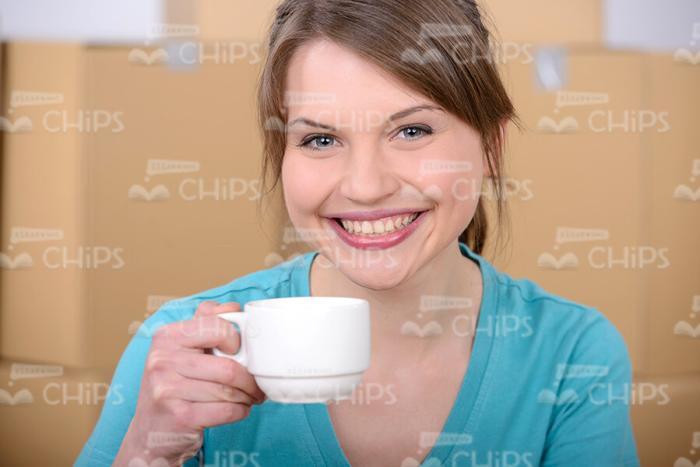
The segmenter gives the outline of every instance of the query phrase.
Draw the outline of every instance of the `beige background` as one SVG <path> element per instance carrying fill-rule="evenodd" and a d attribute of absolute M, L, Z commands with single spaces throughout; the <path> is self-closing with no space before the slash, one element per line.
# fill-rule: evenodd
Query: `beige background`
<path fill-rule="evenodd" d="M 91 394 L 102 394 L 135 323 L 152 313 L 163 300 L 211 288 L 304 250 L 304 245 L 285 245 L 281 239 L 286 222 L 278 200 L 272 200 L 263 216 L 256 213 L 255 190 L 260 161 L 260 140 L 254 116 L 254 91 L 260 64 L 254 51 L 260 44 L 274 2 L 170 2 L 169 16 L 176 22 L 194 22 L 202 27 L 199 39 L 209 47 L 224 43 L 246 44 L 248 55 L 232 64 L 213 63 L 174 69 L 162 63 L 143 64 L 129 59 L 135 49 L 150 55 L 157 47 L 102 47 L 73 44 L 10 43 L 3 48 L 1 115 L 11 122 L 27 116 L 33 123 L 32 131 L 5 131 L 2 137 L 1 251 L 11 261 L 26 252 L 34 261 L 29 268 L 6 262 L 0 272 L 0 389 L 13 396 L 26 388 L 34 402 L 15 399 L 0 405 L 0 450 L 7 465 L 71 465 L 91 430 L 101 407 Z M 600 3 L 586 0 L 562 3 L 552 0 L 523 3 L 494 0 L 487 3 L 503 40 L 533 51 L 537 45 L 566 45 L 568 82 L 563 90 L 606 93 L 608 103 L 556 108 L 556 93 L 537 88 L 534 62 L 524 54 L 502 65 L 503 77 L 527 128 L 521 134 L 511 127 L 507 153 L 512 225 L 510 248 L 497 257 L 496 266 L 516 277 L 529 277 L 549 291 L 602 310 L 623 333 L 633 359 L 636 395 L 654 389 L 656 396 L 633 404 L 633 421 L 643 466 L 672 465 L 681 455 L 698 462 L 700 454 L 690 454 L 692 433 L 700 431 L 700 338 L 673 334 L 678 321 L 700 326 L 700 314 L 691 312 L 693 297 L 700 294 L 699 202 L 672 197 L 677 185 L 700 188 L 700 178 L 691 179 L 693 161 L 699 159 L 697 126 L 700 121 L 700 66 L 674 60 L 671 55 L 607 51 L 600 43 L 602 24 Z M 588 124 L 591 112 L 610 113 L 618 123 L 627 113 L 643 111 L 665 114 L 671 130 L 598 132 Z M 595 268 L 587 259 L 592 248 L 610 249 L 616 259 L 627 249 L 663 250 L 670 266 Z M 64 112 L 72 122 L 85 109 L 109 111 L 114 126 L 105 130 L 51 132 L 42 126 L 48 112 Z M 47 253 L 51 265 L 63 250 L 74 260 L 80 250 L 110 254 L 109 262 L 96 268 L 85 265 L 51 268 L 43 258 Z M 12 91 L 37 91 L 62 94 L 62 103 L 12 108 Z M 12 229 L 23 227 L 61 229 L 63 239 L 11 244 Z M 556 244 L 555 233 L 558 227 L 606 230 L 606 240 Z M 152 158 L 195 162 L 197 171 L 146 176 L 146 166 Z M 12 379 L 12 364 L 60 365 L 63 375 L 26 379 Z M 543 252 L 559 258 L 570 252 L 579 260 L 575 267 L 553 269 L 537 265 Z M 575 120 L 578 128 L 563 132 L 539 127 L 543 116 L 558 122 Z M 214 185 L 233 179 L 245 191 L 225 200 L 226 190 L 212 194 Z M 151 194 L 168 192 L 164 200 L 134 200 L 127 195 L 134 184 Z M 58 386 L 74 397 L 54 405 Z M 204 196 L 189 199 L 200 182 L 205 188 Z M 660 387 L 671 401 L 661 405 Z"/>

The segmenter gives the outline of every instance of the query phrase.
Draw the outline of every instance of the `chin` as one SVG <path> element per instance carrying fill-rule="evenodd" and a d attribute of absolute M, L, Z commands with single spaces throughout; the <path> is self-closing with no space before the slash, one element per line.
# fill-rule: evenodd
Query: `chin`
<path fill-rule="evenodd" d="M 410 261 L 401 250 L 394 249 L 378 250 L 360 250 L 343 245 L 334 249 L 336 254 L 329 258 L 329 262 L 333 263 L 339 272 L 352 282 L 363 287 L 374 290 L 385 290 L 393 288 L 403 283 L 410 274 Z"/>

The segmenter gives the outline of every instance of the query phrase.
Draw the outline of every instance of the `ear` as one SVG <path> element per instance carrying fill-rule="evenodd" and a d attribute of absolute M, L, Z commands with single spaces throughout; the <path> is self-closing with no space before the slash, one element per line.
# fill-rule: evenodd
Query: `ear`
<path fill-rule="evenodd" d="M 500 136 L 502 144 L 505 144 L 507 133 L 508 119 L 503 119 L 499 125 Z M 491 178 L 493 175 L 488 165 L 486 156 L 484 153 L 483 160 L 483 166 L 484 174 L 483 174 L 485 178 Z"/>

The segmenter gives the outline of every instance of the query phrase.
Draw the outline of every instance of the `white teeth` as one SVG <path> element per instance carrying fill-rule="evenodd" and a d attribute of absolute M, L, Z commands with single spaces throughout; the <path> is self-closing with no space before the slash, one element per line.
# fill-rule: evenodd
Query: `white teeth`
<path fill-rule="evenodd" d="M 403 228 L 409 224 L 418 217 L 418 213 L 413 213 L 413 214 L 392 218 L 388 218 L 384 220 L 366 221 L 356 221 L 341 219 L 341 224 L 345 230 L 351 233 L 356 234 L 368 235 L 383 234 L 387 232 L 392 232 Z"/>
<path fill-rule="evenodd" d="M 374 233 L 380 234 L 384 233 L 384 224 L 382 221 L 378 220 L 373 222 L 373 229 Z"/>

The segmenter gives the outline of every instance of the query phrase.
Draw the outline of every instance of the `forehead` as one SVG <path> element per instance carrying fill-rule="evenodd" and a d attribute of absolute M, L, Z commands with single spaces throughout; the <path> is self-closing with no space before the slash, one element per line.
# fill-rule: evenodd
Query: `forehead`
<path fill-rule="evenodd" d="M 419 104 L 431 103 L 430 100 L 413 90 L 378 66 L 351 50 L 326 39 L 315 39 L 302 46 L 294 53 L 288 69 L 285 96 L 291 117 L 304 111 L 324 108 L 370 110 L 391 113 L 397 110 Z"/>

